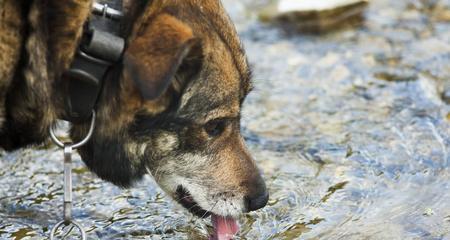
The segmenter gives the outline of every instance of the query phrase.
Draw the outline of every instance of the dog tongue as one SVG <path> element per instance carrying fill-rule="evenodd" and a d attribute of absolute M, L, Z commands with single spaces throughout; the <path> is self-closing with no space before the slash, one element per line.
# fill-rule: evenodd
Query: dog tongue
<path fill-rule="evenodd" d="M 213 234 L 212 235 L 209 239 L 210 240 L 232 240 L 235 234 L 239 231 L 239 227 L 236 220 L 230 217 L 224 217 L 213 214 L 212 213 L 211 218 L 214 230 Z"/>

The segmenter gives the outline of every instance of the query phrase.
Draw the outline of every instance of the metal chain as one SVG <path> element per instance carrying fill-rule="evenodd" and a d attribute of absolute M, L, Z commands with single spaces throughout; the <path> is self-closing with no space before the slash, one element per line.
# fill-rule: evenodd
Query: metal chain
<path fill-rule="evenodd" d="M 55 144 L 64 150 L 64 203 L 63 220 L 59 222 L 52 228 L 50 236 L 50 240 L 54 240 L 56 232 L 62 225 L 68 226 L 69 225 L 73 225 L 80 231 L 82 240 L 86 240 L 86 233 L 80 224 L 76 222 L 72 219 L 72 154 L 73 150 L 82 146 L 88 142 L 92 136 L 95 125 L 95 121 L 96 115 L 94 110 L 92 116 L 90 127 L 87 136 L 83 140 L 76 144 L 70 143 L 63 143 L 55 136 L 53 128 L 50 128 L 50 134 L 51 138 Z"/>
<path fill-rule="evenodd" d="M 70 224 L 72 220 L 72 147 L 70 146 L 65 146 L 64 149 L 64 220 L 66 225 Z"/>

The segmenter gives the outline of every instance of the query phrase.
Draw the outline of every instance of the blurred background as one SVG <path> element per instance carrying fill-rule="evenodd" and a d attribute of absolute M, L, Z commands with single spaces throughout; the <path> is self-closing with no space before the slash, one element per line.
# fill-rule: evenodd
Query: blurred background
<path fill-rule="evenodd" d="M 241 229 L 238 239 L 450 239 L 450 0 L 370 0 L 284 0 L 277 1 L 255 0 L 222 0 L 239 32 L 253 68 L 255 88 L 244 105 L 242 130 L 253 155 L 264 173 L 271 195 L 268 207 L 240 218 Z M 166 198 L 150 177 L 130 190 L 122 190 L 93 176 L 76 157 L 74 215 L 85 227 L 91 239 L 206 239 L 210 222 L 192 217 Z M 0 239 L 44 239 L 60 216 L 62 192 L 62 154 L 60 149 L 43 147 L 11 153 L 0 153 L 0 229 Z"/>

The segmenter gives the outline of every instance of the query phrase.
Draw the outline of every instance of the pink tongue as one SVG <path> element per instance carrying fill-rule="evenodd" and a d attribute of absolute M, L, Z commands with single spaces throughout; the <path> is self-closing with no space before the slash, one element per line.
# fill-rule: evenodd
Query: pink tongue
<path fill-rule="evenodd" d="M 233 236 L 239 231 L 239 227 L 235 219 L 234 219 L 230 217 L 224 217 L 213 214 L 211 216 L 212 224 L 213 222 L 214 231 L 212 235 L 209 239 L 210 240 L 229 240 L 233 239 Z"/>

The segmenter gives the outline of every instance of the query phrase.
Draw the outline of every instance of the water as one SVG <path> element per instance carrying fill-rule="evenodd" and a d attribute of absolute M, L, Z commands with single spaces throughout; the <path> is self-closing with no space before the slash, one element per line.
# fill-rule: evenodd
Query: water
<path fill-rule="evenodd" d="M 450 239 L 450 106 L 440 98 L 442 89 L 450 82 L 450 1 L 378 0 L 372 2 L 366 14 L 366 23 L 362 28 L 345 30 L 320 36 L 285 33 L 277 28 L 259 23 L 255 14 L 265 1 L 250 0 L 242 1 L 224 0 L 225 4 L 236 22 L 254 69 L 256 89 L 248 98 L 244 108 L 243 132 L 253 154 L 264 173 L 271 195 L 269 206 L 260 211 L 245 215 L 240 221 L 242 227 L 239 239 Z M 90 239 L 206 239 L 209 221 L 189 216 L 184 210 L 171 202 L 149 177 L 132 189 L 124 190 L 98 179 L 86 170 L 80 160 L 76 157 L 74 217 L 86 228 Z M 49 234 L 49 229 L 61 218 L 62 178 L 61 152 L 52 146 L 1 154 L 0 169 L 0 239 L 45 239 Z"/>

